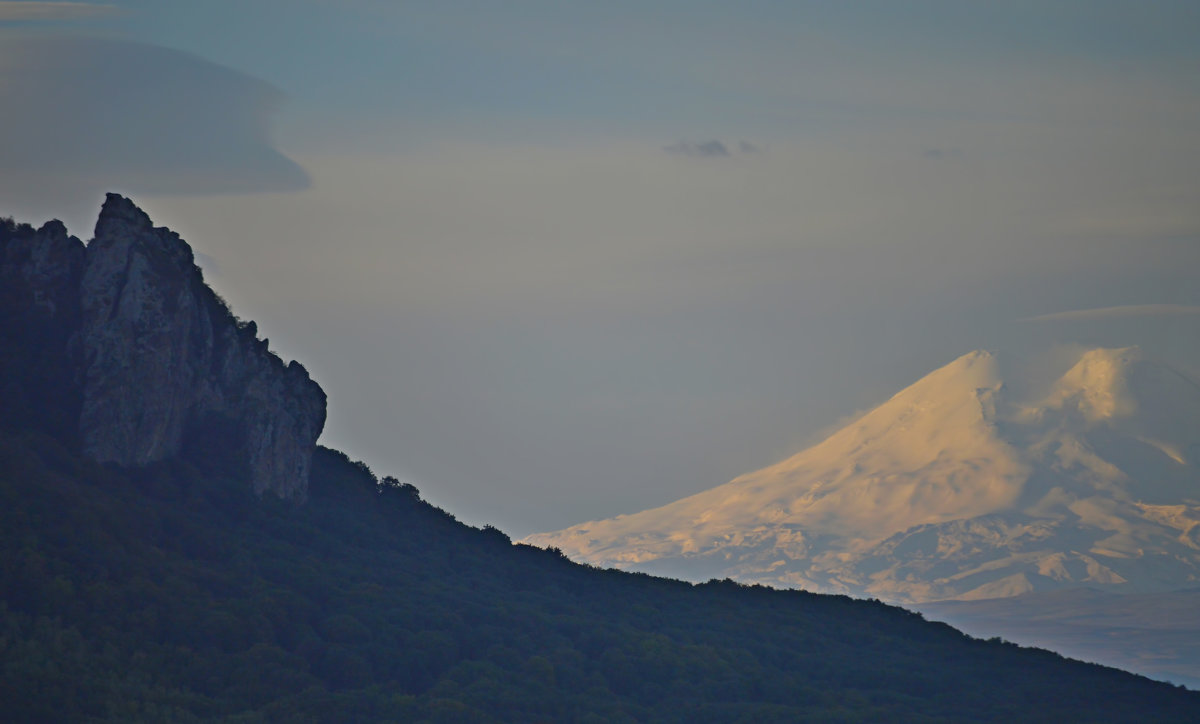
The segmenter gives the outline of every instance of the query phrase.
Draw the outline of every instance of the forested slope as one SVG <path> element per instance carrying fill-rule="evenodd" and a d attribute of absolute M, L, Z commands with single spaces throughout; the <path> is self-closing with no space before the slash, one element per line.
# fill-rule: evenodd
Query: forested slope
<path fill-rule="evenodd" d="M 1200 693 L 1001 642 L 976 640 L 902 610 L 875 602 L 714 582 L 698 585 L 577 565 L 553 551 L 512 544 L 499 530 L 471 528 L 420 500 L 414 488 L 376 477 L 337 451 L 317 448 L 306 505 L 255 496 L 245 481 L 214 458 L 174 459 L 133 471 L 90 462 L 47 434 L 11 429 L 0 433 L 0 699 L 7 721 L 170 720 L 297 721 L 1187 721 L 1200 712 Z"/>

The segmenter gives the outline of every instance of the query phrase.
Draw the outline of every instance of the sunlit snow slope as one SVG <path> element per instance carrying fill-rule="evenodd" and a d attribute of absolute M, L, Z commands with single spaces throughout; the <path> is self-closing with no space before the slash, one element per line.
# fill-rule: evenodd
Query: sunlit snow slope
<path fill-rule="evenodd" d="M 1200 384 L 1165 365 L 1145 358 L 1137 348 L 1088 350 L 1046 393 L 1033 401 L 1012 400 L 994 354 L 975 351 L 928 375 L 820 443 L 780 463 L 659 508 L 528 537 L 527 542 L 558 547 L 569 555 L 588 562 L 698 579 L 730 577 L 736 580 L 870 595 L 896 601 L 990 598 L 1083 583 L 1132 591 L 1172 590 L 1196 585 L 1200 571 Z"/>

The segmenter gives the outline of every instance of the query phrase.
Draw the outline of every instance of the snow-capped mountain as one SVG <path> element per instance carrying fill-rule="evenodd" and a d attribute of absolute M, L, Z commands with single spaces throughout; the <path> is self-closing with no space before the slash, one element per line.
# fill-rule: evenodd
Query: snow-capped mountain
<path fill-rule="evenodd" d="M 818 444 L 790 458 L 717 487 L 658 508 L 528 537 L 527 542 L 559 548 L 572 557 L 594 563 L 699 579 L 727 576 L 741 581 L 870 595 L 901 602 L 1000 597 L 1082 583 L 1131 591 L 1174 590 L 1200 582 L 1200 384 L 1168 366 L 1146 358 L 1137 348 L 1088 350 L 1048 389 L 1030 399 L 1018 399 L 1011 389 L 1028 387 L 1026 379 L 1006 379 L 996 354 L 974 351 L 921 379 Z"/>

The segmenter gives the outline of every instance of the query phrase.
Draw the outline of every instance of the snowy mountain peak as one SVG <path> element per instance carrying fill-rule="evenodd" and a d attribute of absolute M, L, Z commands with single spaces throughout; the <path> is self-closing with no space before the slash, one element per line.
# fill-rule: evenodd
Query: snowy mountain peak
<path fill-rule="evenodd" d="M 814 446 L 772 466 L 739 477 L 726 484 L 655 509 L 529 537 L 529 543 L 553 545 L 590 562 L 694 578 L 731 577 L 741 580 L 858 593 L 910 601 L 1010 595 L 1080 582 L 1148 590 L 1196 585 L 1200 572 L 1200 384 L 1132 348 L 1087 350 L 1037 401 L 1011 400 L 999 354 L 973 351 L 932 372 Z"/>
<path fill-rule="evenodd" d="M 1000 371 L 1000 359 L 994 352 L 975 350 L 934 371 L 900 391 L 879 409 L 887 408 L 894 401 L 909 402 L 920 399 L 936 404 L 948 402 L 955 398 L 967 400 L 981 390 L 998 390 L 1003 383 Z"/>
<path fill-rule="evenodd" d="M 1076 364 L 1061 377 L 1042 406 L 1050 410 L 1063 410 L 1074 414 L 1089 424 L 1105 423 L 1109 425 L 1158 428 L 1174 437 L 1200 431 L 1200 384 L 1167 365 L 1147 358 L 1137 346 L 1119 349 L 1095 349 L 1084 353 Z"/>
<path fill-rule="evenodd" d="M 1132 416 L 1137 410 L 1138 402 L 1130 387 L 1135 368 L 1144 366 L 1144 359 L 1139 347 L 1129 347 L 1118 349 L 1095 349 L 1085 352 L 1079 360 L 1057 383 L 1047 403 L 1049 407 L 1073 409 L 1089 422 Z"/>

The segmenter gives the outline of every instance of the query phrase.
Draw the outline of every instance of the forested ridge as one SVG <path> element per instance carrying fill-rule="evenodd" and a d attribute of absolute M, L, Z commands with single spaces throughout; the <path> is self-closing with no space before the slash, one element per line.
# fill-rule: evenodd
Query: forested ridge
<path fill-rule="evenodd" d="M 1200 693 L 1002 642 L 975 640 L 918 615 L 876 602 L 718 582 L 699 585 L 578 565 L 551 551 L 513 544 L 499 530 L 471 528 L 421 500 L 415 488 L 384 478 L 333 450 L 317 449 L 306 505 L 255 497 L 241 477 L 216 459 L 171 460 L 133 471 L 89 462 L 52 436 L 11 428 L 0 433 L 0 699 L 6 721 L 592 721 L 1189 721 L 1200 713 Z"/>

